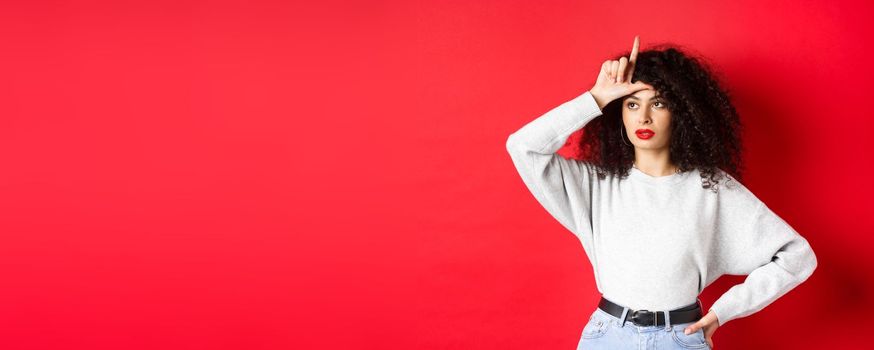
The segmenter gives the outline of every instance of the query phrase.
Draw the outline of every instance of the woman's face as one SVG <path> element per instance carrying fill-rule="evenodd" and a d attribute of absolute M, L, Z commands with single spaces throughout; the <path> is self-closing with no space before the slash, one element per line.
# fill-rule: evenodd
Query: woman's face
<path fill-rule="evenodd" d="M 670 146 L 671 114 L 667 106 L 667 101 L 655 95 L 657 91 L 650 89 L 646 89 L 625 97 L 622 103 L 622 118 L 626 134 L 636 149 L 649 149 L 653 150 L 666 149 Z M 652 133 L 643 132 L 647 130 Z"/>

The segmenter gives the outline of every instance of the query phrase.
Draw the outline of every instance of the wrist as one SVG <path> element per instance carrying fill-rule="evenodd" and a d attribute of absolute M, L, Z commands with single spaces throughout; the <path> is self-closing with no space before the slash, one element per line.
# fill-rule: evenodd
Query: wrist
<path fill-rule="evenodd" d="M 602 97 L 600 92 L 596 90 L 589 90 L 590 93 L 596 102 L 599 108 L 599 109 L 603 110 L 603 108 L 610 102 L 608 101 L 607 101 Z"/>

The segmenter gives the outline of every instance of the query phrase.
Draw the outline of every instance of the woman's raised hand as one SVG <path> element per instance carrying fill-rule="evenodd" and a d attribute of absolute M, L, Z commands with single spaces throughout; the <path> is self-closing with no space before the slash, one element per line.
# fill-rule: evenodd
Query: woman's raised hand
<path fill-rule="evenodd" d="M 633 47 L 629 57 L 622 57 L 618 60 L 608 60 L 603 63 L 595 84 L 590 92 L 598 104 L 599 108 L 603 109 L 607 104 L 615 99 L 646 89 L 655 89 L 650 85 L 639 81 L 632 84 L 630 81 L 633 74 L 637 58 L 639 43 L 639 36 L 635 36 Z"/>

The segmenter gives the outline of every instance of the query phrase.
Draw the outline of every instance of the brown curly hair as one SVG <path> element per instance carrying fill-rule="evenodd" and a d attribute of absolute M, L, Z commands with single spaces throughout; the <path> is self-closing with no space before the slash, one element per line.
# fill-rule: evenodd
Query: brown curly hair
<path fill-rule="evenodd" d="M 742 177 L 742 126 L 737 112 L 726 89 L 722 88 L 712 68 L 702 59 L 686 53 L 690 50 L 678 48 L 676 44 L 661 44 L 639 53 L 631 82 L 641 81 L 651 85 L 656 89 L 656 93 L 664 98 L 671 113 L 671 136 L 669 148 L 670 158 L 682 172 L 698 169 L 702 178 L 702 186 L 716 192 L 725 172 L 729 179 Z M 602 117 L 590 121 L 584 128 L 579 144 L 582 160 L 594 165 L 599 178 L 604 179 L 608 173 L 621 178 L 627 177 L 634 158 L 634 147 L 624 140 L 625 135 L 621 131 L 623 98 L 614 99 L 602 109 Z M 613 58 L 628 57 L 631 52 L 625 52 Z"/>

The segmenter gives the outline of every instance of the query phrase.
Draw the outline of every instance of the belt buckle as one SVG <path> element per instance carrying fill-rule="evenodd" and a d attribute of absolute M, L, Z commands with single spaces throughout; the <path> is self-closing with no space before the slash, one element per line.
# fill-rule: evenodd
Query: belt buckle
<path fill-rule="evenodd" d="M 641 326 L 647 326 L 656 325 L 653 319 L 656 313 L 648 310 L 636 310 L 631 314 L 631 319 L 634 324 Z"/>

